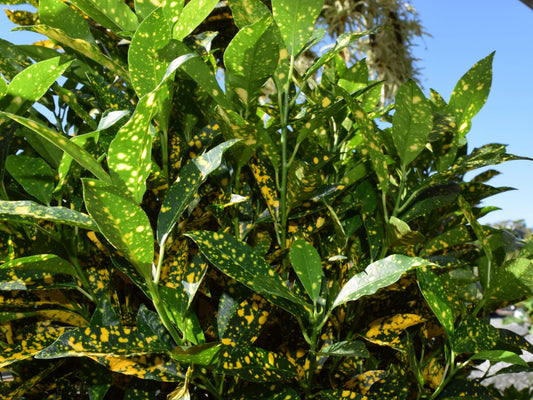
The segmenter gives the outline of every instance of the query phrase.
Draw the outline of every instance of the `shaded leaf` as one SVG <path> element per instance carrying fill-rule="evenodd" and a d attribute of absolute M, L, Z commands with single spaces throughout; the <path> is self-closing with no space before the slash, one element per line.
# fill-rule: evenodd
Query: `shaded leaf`
<path fill-rule="evenodd" d="M 313 302 L 316 302 L 319 298 L 322 285 L 322 278 L 324 274 L 322 270 L 322 266 L 320 256 L 315 248 L 304 240 L 298 239 L 293 244 L 290 251 L 290 258 L 292 266 L 305 289 Z"/>
<path fill-rule="evenodd" d="M 229 0 L 229 4 L 236 26 L 240 29 L 248 25 L 252 25 L 258 21 L 266 15 L 270 15 L 269 9 L 261 1 L 257 0 Z"/>
<path fill-rule="evenodd" d="M 500 336 L 498 330 L 488 322 L 478 318 L 468 317 L 461 321 L 460 325 L 456 329 L 451 339 L 452 347 L 456 353 L 478 353 L 483 351 L 490 350 L 496 345 Z"/>
<path fill-rule="evenodd" d="M 448 296 L 438 275 L 426 268 L 417 269 L 418 284 L 423 295 L 437 318 L 447 333 L 448 337 L 452 337 L 454 330 L 454 326 L 456 315 L 455 311 L 449 301 Z"/>
<path fill-rule="evenodd" d="M 219 167 L 222 160 L 222 156 L 225 150 L 226 150 L 239 140 L 235 139 L 220 144 L 211 150 L 204 154 L 191 160 L 180 172 L 178 179 L 171 187 L 164 200 L 158 217 L 157 232 L 157 239 L 162 246 L 183 212 L 193 199 L 196 194 L 199 187 L 215 169 Z"/>
<path fill-rule="evenodd" d="M 45 204 L 49 204 L 52 198 L 52 193 L 54 189 L 54 174 L 51 167 L 41 158 L 35 158 L 22 155 L 9 155 L 6 160 L 6 169 L 13 177 L 26 191 L 26 192 Z"/>
<path fill-rule="evenodd" d="M 98 178 L 105 182 L 110 183 L 110 178 L 93 156 L 81 147 L 77 145 L 58 132 L 50 129 L 39 122 L 13 114 L 0 112 L 0 115 L 8 117 L 32 130 L 68 154 L 82 166 L 92 173 Z"/>
<path fill-rule="evenodd" d="M 177 23 L 174 23 L 173 28 L 173 38 L 181 41 L 192 32 L 204 20 L 205 20 L 218 3 L 218 0 L 191 0 L 184 7 L 179 16 Z"/>
<path fill-rule="evenodd" d="M 326 346 L 320 349 L 319 353 L 323 355 L 345 357 L 369 357 L 370 354 L 364 344 L 360 341 L 353 340 L 355 341 L 344 341 L 335 343 L 331 345 Z"/>

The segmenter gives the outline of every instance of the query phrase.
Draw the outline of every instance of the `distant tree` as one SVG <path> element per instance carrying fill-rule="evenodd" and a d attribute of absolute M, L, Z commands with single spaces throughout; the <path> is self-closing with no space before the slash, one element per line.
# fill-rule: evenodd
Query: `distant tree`
<path fill-rule="evenodd" d="M 501 229 L 505 229 L 513 233 L 518 238 L 527 240 L 531 238 L 533 233 L 532 228 L 527 227 L 526 223 L 524 219 L 518 220 L 506 220 L 495 223 L 494 226 Z"/>

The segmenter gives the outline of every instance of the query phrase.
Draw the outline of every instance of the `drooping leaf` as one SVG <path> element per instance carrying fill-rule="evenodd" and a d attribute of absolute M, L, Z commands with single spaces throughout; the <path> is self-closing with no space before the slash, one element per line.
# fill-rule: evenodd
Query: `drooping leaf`
<path fill-rule="evenodd" d="M 63 46 L 67 47 L 82 55 L 91 59 L 102 66 L 109 69 L 113 73 L 121 77 L 124 81 L 128 82 L 129 80 L 127 69 L 120 60 L 110 58 L 102 53 L 97 46 L 82 39 L 78 39 L 69 37 L 68 34 L 59 29 L 49 27 L 45 25 L 34 25 L 18 28 L 21 30 L 26 30 L 44 35 L 53 40 L 57 41 Z"/>
<path fill-rule="evenodd" d="M 449 301 L 446 291 L 444 289 L 443 284 L 438 275 L 428 269 L 417 269 L 418 284 L 423 295 L 437 318 L 445 330 L 448 336 L 451 337 L 454 332 L 454 325 L 456 317 L 456 313 Z"/>
<path fill-rule="evenodd" d="M 500 362 L 504 362 L 512 364 L 519 365 L 526 367 L 529 367 L 528 363 L 522 358 L 517 354 L 513 352 L 504 350 L 485 350 L 477 353 L 470 357 L 471 360 L 489 360 L 493 364 Z"/>
<path fill-rule="evenodd" d="M 0 290 L 3 291 L 26 290 L 42 290 L 65 289 L 74 289 L 78 288 L 77 282 L 72 276 L 45 271 L 39 271 L 26 268 L 7 268 L 9 269 L 0 268 Z"/>
<path fill-rule="evenodd" d="M 133 32 L 137 29 L 138 21 L 137 17 L 135 14 L 126 3 L 120 0 L 73 0 L 72 3 L 90 17 L 103 26 L 120 35 L 121 32 Z"/>
<path fill-rule="evenodd" d="M 53 342 L 68 329 L 67 328 L 38 325 L 34 328 L 34 332 L 28 332 L 24 338 L 8 346 L 3 346 L 2 350 L 0 353 L 0 368 L 2 368 L 16 362 L 32 357 L 36 355 Z"/>
<path fill-rule="evenodd" d="M 361 335 L 367 340 L 382 346 L 387 346 L 401 350 L 407 350 L 401 340 L 401 333 L 406 329 L 412 326 L 417 325 L 425 321 L 425 318 L 416 314 L 400 313 L 389 317 L 384 317 L 372 322 L 369 328 Z"/>
<path fill-rule="evenodd" d="M 97 230 L 98 228 L 94 220 L 89 216 L 80 212 L 63 207 L 58 206 L 50 207 L 43 206 L 31 201 L 10 201 L 0 200 L 0 218 L 10 220 L 34 221 L 41 220 L 46 220 L 78 227 L 90 230 Z"/>
<path fill-rule="evenodd" d="M 109 370 L 120 374 L 132 376 L 145 380 L 152 380 L 162 382 L 174 382 L 183 380 L 184 373 L 179 364 L 174 361 L 168 355 L 155 352 L 151 354 L 145 354 L 138 356 L 122 356 L 110 354 L 101 357 L 95 356 L 88 357 L 104 366 Z M 140 397 L 145 399 L 148 397 Z"/>
<path fill-rule="evenodd" d="M 108 162 L 112 179 L 116 184 L 125 186 L 137 204 L 141 203 L 146 187 L 145 181 L 150 172 L 151 166 L 151 147 L 152 139 L 149 129 L 151 120 L 156 110 L 154 107 L 155 93 L 149 93 L 140 100 L 134 113 L 129 121 L 118 131 L 109 147 L 108 154 Z"/>
<path fill-rule="evenodd" d="M 234 139 L 220 144 L 211 150 L 201 156 L 197 157 L 192 160 L 182 169 L 178 178 L 171 187 L 165 198 L 158 217 L 157 234 L 158 242 L 162 245 L 174 227 L 180 216 L 193 199 L 196 194 L 199 187 L 215 169 L 219 167 L 222 160 L 223 152 L 239 140 Z"/>
<path fill-rule="evenodd" d="M 288 289 L 281 278 L 261 257 L 257 255 L 252 247 L 226 234 L 207 231 L 187 232 L 186 235 L 195 241 L 204 255 L 210 262 L 224 273 L 258 293 L 264 295 L 269 301 L 292 314 L 300 317 L 306 313 L 310 306 Z"/>
<path fill-rule="evenodd" d="M 95 357 L 104 357 L 108 355 L 126 355 L 130 356 L 168 352 L 170 349 L 156 337 L 152 336 L 144 336 L 134 327 L 110 326 L 105 327 L 97 326 L 73 329 L 64 333 L 53 343 L 39 353 L 35 358 L 44 359 L 62 358 L 67 356 L 74 357 L 90 356 Z"/>
<path fill-rule="evenodd" d="M 304 240 L 300 239 L 295 241 L 290 250 L 290 258 L 292 266 L 305 289 L 313 302 L 315 302 L 319 299 L 322 283 L 322 278 L 324 274 L 322 270 L 322 266 L 320 256 L 315 248 Z"/>
<path fill-rule="evenodd" d="M 106 185 L 99 181 L 88 179 L 83 179 L 84 199 L 88 212 L 93 217 L 101 232 L 106 238 L 137 270 L 146 280 L 151 278 L 154 248 L 153 233 L 148 217 L 141 207 L 115 187 Z"/>
<path fill-rule="evenodd" d="M 491 88 L 492 78 L 492 62 L 494 57 L 494 53 L 491 54 L 477 63 L 459 80 L 454 89 L 450 98 L 447 109 L 449 113 L 456 116 L 456 122 L 460 136 L 463 137 L 470 130 L 471 120 L 479 111 L 485 103 Z"/>
<path fill-rule="evenodd" d="M 42 254 L 40 255 L 36 255 L 18 258 L 7 262 L 1 265 L 0 269 L 25 269 L 45 272 L 67 274 L 77 277 L 77 273 L 72 264 L 56 255 L 52 254 Z"/>
<path fill-rule="evenodd" d="M 296 0 L 292 1 L 272 0 L 272 6 L 273 16 L 278 26 L 290 56 L 296 56 L 302 49 L 311 35 L 315 27 L 314 23 L 324 4 L 324 0 Z"/>
<path fill-rule="evenodd" d="M 56 131 L 50 129 L 39 122 L 13 114 L 0 112 L 2 116 L 8 117 L 32 130 L 68 154 L 82 166 L 94 174 L 98 178 L 105 182 L 110 183 L 111 181 L 109 176 L 103 169 L 99 163 L 85 150 L 69 140 L 64 136 Z"/>
<path fill-rule="evenodd" d="M 424 259 L 397 254 L 395 254 L 375 262 L 367 266 L 364 271 L 360 272 L 350 279 L 342 289 L 333 303 L 332 307 L 334 308 L 347 302 L 356 300 L 363 296 L 370 295 L 374 293 L 381 288 L 388 286 L 397 281 L 406 272 L 411 269 L 430 265 L 431 263 Z"/>
<path fill-rule="evenodd" d="M 395 146 L 403 165 L 406 166 L 414 160 L 425 147 L 427 139 L 433 125 L 432 111 L 429 102 L 424 95 L 418 86 L 413 80 L 409 80 L 399 88 L 396 95 L 395 110 L 393 121 L 392 135 Z"/>

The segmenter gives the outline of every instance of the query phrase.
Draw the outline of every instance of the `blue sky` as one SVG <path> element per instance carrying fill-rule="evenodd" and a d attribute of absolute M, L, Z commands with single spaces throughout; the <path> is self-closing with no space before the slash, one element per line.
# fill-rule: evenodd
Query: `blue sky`
<path fill-rule="evenodd" d="M 426 37 L 414 47 L 415 56 L 421 60 L 417 63 L 421 70 L 420 79 L 426 93 L 432 88 L 448 99 L 458 79 L 477 61 L 496 51 L 493 67 L 493 80 L 491 93 L 486 105 L 473 120 L 472 129 L 467 137 L 471 147 L 477 147 L 493 142 L 508 144 L 508 152 L 533 158 L 533 133 L 532 110 L 533 80 L 531 76 L 533 69 L 533 11 L 517 0 L 498 1 L 494 0 L 448 0 L 444 1 L 424 0 L 410 0 L 418 11 L 422 23 L 431 37 Z M 518 189 L 488 199 L 486 204 L 503 208 L 488 215 L 481 221 L 487 223 L 505 220 L 525 219 L 528 226 L 533 227 L 533 161 L 513 161 L 496 167 L 502 174 L 489 182 L 494 186 L 510 186 Z M 2 11 L 0 15 L 0 37 L 15 43 L 27 43 L 32 41 L 27 33 L 9 32 L 13 26 Z"/>
<path fill-rule="evenodd" d="M 421 82 L 427 94 L 431 87 L 448 99 L 457 81 L 477 61 L 496 51 L 493 66 L 493 78 L 491 92 L 485 106 L 472 121 L 472 128 L 467 137 L 470 147 L 477 147 L 494 142 L 508 145 L 508 152 L 533 158 L 533 108 L 531 98 L 533 94 L 533 11 L 518 0 L 448 0 L 444 1 L 424 0 L 413 0 L 409 3 L 414 5 L 426 30 L 433 37 L 427 37 L 414 48 L 414 55 L 421 60 L 417 63 L 421 70 Z M 510 219 L 524 219 L 529 227 L 533 227 L 533 161 L 512 161 L 496 167 L 502 174 L 488 183 L 494 186 L 509 186 L 519 189 L 489 198 L 485 204 L 501 207 L 501 211 L 493 212 L 481 221 L 487 223 Z"/>

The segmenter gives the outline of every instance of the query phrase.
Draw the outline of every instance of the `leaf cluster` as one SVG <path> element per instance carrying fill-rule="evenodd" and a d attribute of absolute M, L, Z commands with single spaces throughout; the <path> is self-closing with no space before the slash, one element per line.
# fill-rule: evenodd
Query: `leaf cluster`
<path fill-rule="evenodd" d="M 467 181 L 464 173 L 518 158 L 497 143 L 470 150 L 465 139 L 473 118 L 485 102 L 491 86 L 492 54 L 477 63 L 461 79 L 447 102 L 434 90 L 428 99 L 413 80 L 400 87 L 395 102 L 386 108 L 379 106 L 383 82 L 370 80 L 365 59 L 348 66 L 338 53 L 365 34 L 346 34 L 304 70 L 296 68 L 300 56 L 323 39 L 313 28 L 324 1 L 273 0 L 271 9 L 258 0 L 232 0 L 228 2 L 237 31 L 223 53 L 224 70 L 219 69 L 213 40 L 217 33 L 200 29 L 219 4 L 214 0 L 159 2 L 108 0 L 42 0 L 34 14 L 9 14 L 23 29 L 47 35 L 46 41 L 24 47 L 0 40 L 0 166 L 0 289 L 1 393 L 5 398 L 244 399 L 408 399 L 499 398 L 495 391 L 467 378 L 469 371 L 484 360 L 510 362 L 516 371 L 530 368 L 520 356 L 533 345 L 512 332 L 492 327 L 485 318 L 492 310 L 531 296 L 533 247 L 503 230 L 482 225 L 478 219 L 494 209 L 481 204 L 486 198 L 506 190 L 486 184 L 497 173 L 490 168 Z"/>

